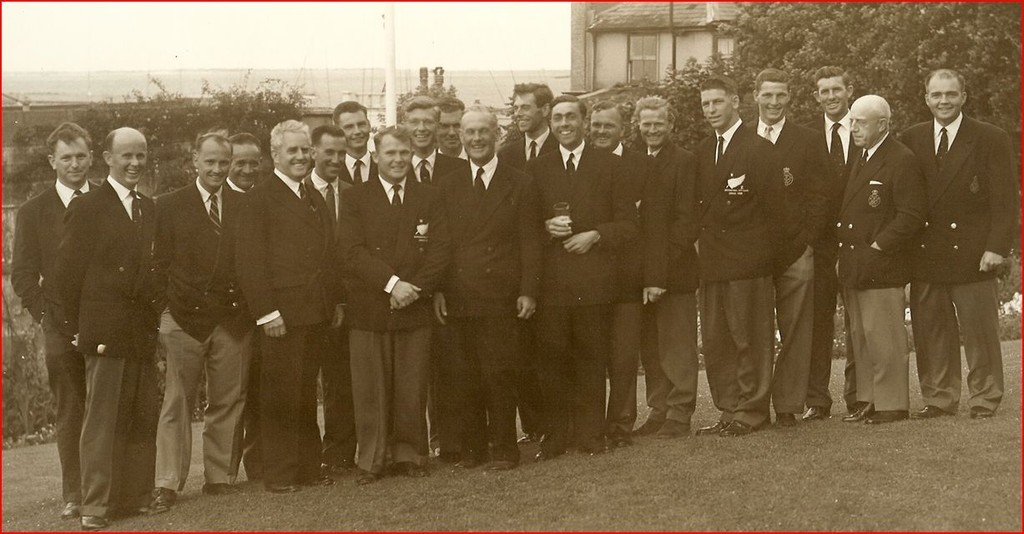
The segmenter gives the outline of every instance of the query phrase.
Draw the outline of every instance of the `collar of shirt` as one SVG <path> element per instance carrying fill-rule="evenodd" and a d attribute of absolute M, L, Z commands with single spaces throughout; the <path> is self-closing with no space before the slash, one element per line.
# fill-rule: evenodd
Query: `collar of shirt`
<path fill-rule="evenodd" d="M 389 202 L 392 200 L 394 191 L 394 185 L 387 181 L 382 177 L 378 175 L 378 178 L 384 189 Z M 403 178 L 397 185 L 401 187 L 399 194 L 401 199 L 404 201 L 406 178 Z"/>
<path fill-rule="evenodd" d="M 622 143 L 620 142 L 615 149 L 613 149 L 612 153 L 618 156 L 622 156 L 624 148 L 623 147 Z"/>
<path fill-rule="evenodd" d="M 135 190 L 126 188 L 110 176 L 108 174 L 107 182 L 112 186 L 128 215 L 131 219 L 132 212 L 131 203 Z"/>
<path fill-rule="evenodd" d="M 355 167 L 356 161 L 362 161 L 363 165 L 363 171 L 362 169 L 363 176 L 368 176 L 371 159 L 370 153 L 368 150 L 362 157 L 356 158 L 347 153 L 346 155 L 345 162 L 350 175 L 354 181 L 360 179 L 355 176 Z"/>
<path fill-rule="evenodd" d="M 832 125 L 838 123 L 840 127 L 839 131 L 842 136 L 850 131 L 850 124 L 851 120 L 849 110 L 843 117 L 838 121 L 833 121 L 826 115 L 824 115 L 825 129 L 826 136 L 831 136 Z"/>
<path fill-rule="evenodd" d="M 297 197 L 301 198 L 299 191 L 299 186 L 301 182 L 294 180 L 275 168 L 274 173 L 285 185 L 289 187 Z"/>
<path fill-rule="evenodd" d="M 430 155 L 425 158 L 422 158 L 414 154 L 412 164 L 413 162 L 413 170 L 418 177 L 420 172 L 420 164 L 423 160 L 427 162 L 427 169 L 433 176 L 435 162 L 437 153 L 436 148 Z"/>
<path fill-rule="evenodd" d="M 76 190 L 66 186 L 58 180 L 55 183 L 55 187 L 58 195 L 65 208 L 69 205 L 70 201 L 74 198 L 74 194 Z M 83 194 L 88 192 L 90 184 L 86 180 L 80 189 L 79 189 Z"/>
<path fill-rule="evenodd" d="M 731 139 L 742 124 L 742 120 L 738 120 L 735 124 L 727 130 L 718 136 L 724 139 L 723 143 L 722 152 L 724 153 L 727 149 L 731 141 Z M 717 138 L 716 141 L 717 144 Z"/>
<path fill-rule="evenodd" d="M 962 111 L 948 126 L 944 126 L 947 132 L 948 144 L 947 148 L 951 148 L 955 138 L 962 123 L 963 117 Z M 938 123 L 938 121 L 933 119 L 934 148 L 935 148 L 937 152 L 941 136 L 941 129 L 943 126 Z"/>
<path fill-rule="evenodd" d="M 335 185 L 335 189 L 337 189 L 336 182 L 337 184 L 337 178 L 334 182 L 329 182 L 318 175 L 315 169 L 311 172 L 311 180 L 315 188 L 322 193 L 325 191 L 328 185 Z"/>
<path fill-rule="evenodd" d="M 784 117 L 776 123 L 771 125 L 767 125 L 759 117 L 758 121 L 757 130 L 758 135 L 763 137 L 763 134 L 769 126 L 772 128 L 770 142 L 774 144 L 776 143 L 782 130 L 785 126 L 786 118 Z"/>
<path fill-rule="evenodd" d="M 563 163 L 563 168 L 565 168 L 570 153 L 575 154 L 574 163 L 575 166 L 578 170 L 581 160 L 581 156 L 585 146 L 585 141 L 581 141 L 581 143 L 574 149 L 570 151 L 560 144 L 559 145 L 559 150 L 560 150 Z"/>
<path fill-rule="evenodd" d="M 482 168 L 484 171 L 482 178 L 486 190 L 489 186 L 495 172 L 497 164 L 497 157 L 495 154 L 489 161 L 482 166 L 482 167 L 471 161 L 470 162 L 471 175 L 474 181 L 478 170 L 477 169 Z"/>
<path fill-rule="evenodd" d="M 230 189 L 231 189 L 237 192 L 244 193 L 245 193 L 245 190 L 239 187 L 229 178 L 227 180 L 226 178 L 226 183 Z"/>
<path fill-rule="evenodd" d="M 871 158 L 878 148 L 885 140 L 888 136 L 890 132 L 886 132 L 881 139 L 877 142 L 871 147 L 867 149 L 867 161 Z"/>
<path fill-rule="evenodd" d="M 463 147 L 460 154 L 457 158 L 464 160 L 469 161 L 468 153 L 467 152 L 465 148 L 466 147 Z"/>
<path fill-rule="evenodd" d="M 197 177 L 195 184 L 200 193 L 202 200 L 204 205 L 208 205 L 211 197 L 211 193 L 206 190 L 200 183 L 199 179 Z M 218 207 L 220 207 L 223 186 L 215 192 L 218 196 Z"/>
<path fill-rule="evenodd" d="M 537 150 L 538 156 L 541 148 L 550 134 L 550 128 L 545 128 L 544 132 L 535 138 L 532 138 L 528 135 L 524 135 L 525 139 L 524 146 L 525 144 L 525 154 L 528 159 L 530 151 L 530 146 L 531 142 L 536 142 L 537 146 Z"/>
<path fill-rule="evenodd" d="M 647 151 L 648 156 L 657 157 L 660 152 L 663 148 L 664 147 L 658 147 L 657 149 L 653 150 L 649 147 L 648 146 Z"/>

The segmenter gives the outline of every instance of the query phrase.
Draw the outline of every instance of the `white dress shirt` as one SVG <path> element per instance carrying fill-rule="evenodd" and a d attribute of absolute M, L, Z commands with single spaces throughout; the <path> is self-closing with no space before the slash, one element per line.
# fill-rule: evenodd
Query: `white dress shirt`
<path fill-rule="evenodd" d="M 735 124 L 727 130 L 721 134 L 716 135 L 723 138 L 722 147 L 722 151 L 723 157 L 726 152 L 730 143 L 732 138 L 736 132 L 742 125 L 742 120 L 738 120 Z M 716 164 L 717 162 L 717 136 L 715 141 L 716 145 Z"/>
<path fill-rule="evenodd" d="M 963 115 L 961 112 L 955 120 L 945 127 L 947 134 L 948 141 L 947 150 L 952 148 L 955 138 L 962 123 Z M 934 149 L 937 154 L 941 136 L 941 130 L 943 126 L 933 119 Z"/>
<path fill-rule="evenodd" d="M 74 198 L 74 194 L 76 190 L 69 187 L 57 180 L 55 184 L 56 191 L 65 208 L 69 205 L 70 201 Z M 85 181 L 81 187 L 76 191 L 81 191 L 82 194 L 89 192 L 90 188 L 89 182 Z"/>
<path fill-rule="evenodd" d="M 197 177 L 195 184 L 200 193 L 204 207 L 209 215 L 211 205 L 211 200 L 212 194 L 205 189 L 201 184 L 199 179 Z M 223 214 L 223 207 L 222 192 L 223 186 L 213 193 L 217 195 L 217 208 L 219 214 Z"/>
<path fill-rule="evenodd" d="M 478 169 L 482 168 L 484 172 L 481 178 L 484 184 L 485 190 L 489 188 L 489 184 L 493 178 L 497 164 L 497 158 L 495 154 L 487 163 L 485 163 L 482 167 L 471 161 L 470 163 L 471 176 L 475 186 L 475 180 Z"/>
<path fill-rule="evenodd" d="M 825 124 L 825 129 L 826 145 L 830 154 L 832 149 L 831 145 L 832 139 L 831 135 L 833 124 L 838 123 L 840 126 L 838 130 L 839 135 L 843 148 L 842 152 L 843 154 L 844 162 L 848 163 L 846 160 L 848 156 L 851 139 L 851 133 L 850 129 L 851 123 L 851 118 L 848 110 L 845 116 L 838 121 L 832 121 L 826 114 L 824 118 Z"/>
<path fill-rule="evenodd" d="M 297 181 L 289 177 L 277 169 L 275 167 L 274 173 L 285 185 L 289 187 L 297 197 L 301 198 L 299 187 L 302 181 Z"/>
<path fill-rule="evenodd" d="M 327 198 L 327 186 L 331 184 L 334 188 L 334 214 L 340 214 L 340 195 L 338 189 L 338 182 L 337 178 L 334 182 L 328 182 L 318 175 L 315 169 L 311 172 L 311 181 L 313 185 L 326 202 Z"/>
<path fill-rule="evenodd" d="M 559 145 L 559 150 L 560 150 L 563 163 L 563 169 L 566 168 L 568 160 L 570 154 L 574 154 L 574 167 L 578 170 L 580 163 L 581 156 L 585 146 L 585 141 L 581 141 L 581 143 L 574 149 L 570 151 L 560 144 Z"/>
<path fill-rule="evenodd" d="M 229 178 L 227 180 L 226 178 L 226 183 L 230 189 L 231 189 L 237 192 L 243 193 L 247 192 L 245 190 L 239 187 Z"/>
<path fill-rule="evenodd" d="M 528 162 L 530 157 L 531 142 L 536 142 L 536 147 L 537 155 L 539 155 L 541 149 L 550 133 L 550 128 L 545 128 L 544 132 L 535 138 L 531 138 L 528 134 L 524 136 L 525 138 L 525 157 Z"/>
<path fill-rule="evenodd" d="M 110 176 L 108 176 L 107 181 L 114 189 L 117 195 L 131 220 L 132 215 L 132 199 L 134 198 L 135 190 L 126 188 Z"/>
<path fill-rule="evenodd" d="M 425 158 L 422 158 L 414 154 L 412 160 L 414 174 L 415 174 L 417 181 L 420 181 L 421 163 L 425 162 L 427 170 L 429 173 L 431 182 L 435 182 L 434 168 L 437 152 L 436 148 L 430 155 Z"/>
<path fill-rule="evenodd" d="M 406 179 L 404 178 L 397 184 L 392 184 L 381 177 L 377 176 L 384 190 L 389 202 L 392 202 L 395 193 L 395 185 L 399 186 L 399 191 L 397 193 L 404 204 L 406 188 L 405 190 Z M 397 275 L 392 275 L 384 287 L 384 291 L 390 294 L 394 287 L 400 280 Z"/>
<path fill-rule="evenodd" d="M 886 132 L 886 134 L 878 141 L 874 145 L 867 149 L 867 155 L 864 162 L 871 160 L 870 159 L 878 148 L 884 141 L 888 136 L 890 132 Z"/>
<path fill-rule="evenodd" d="M 621 157 L 623 153 L 624 148 L 621 142 L 620 142 L 612 152 L 614 154 Z"/>
<path fill-rule="evenodd" d="M 757 131 L 758 135 L 768 140 L 774 145 L 777 141 L 786 121 L 786 117 L 784 117 L 776 123 L 771 125 L 765 124 L 759 117 L 758 122 Z M 766 137 L 767 130 L 770 126 L 771 129 L 770 136 Z"/>
<path fill-rule="evenodd" d="M 345 163 L 350 175 L 353 179 L 353 183 L 360 183 L 368 181 L 371 158 L 370 152 L 368 150 L 361 158 L 355 158 L 349 154 L 346 154 Z M 362 165 L 360 171 L 360 176 L 356 176 L 355 165 L 357 161 L 361 161 Z"/>

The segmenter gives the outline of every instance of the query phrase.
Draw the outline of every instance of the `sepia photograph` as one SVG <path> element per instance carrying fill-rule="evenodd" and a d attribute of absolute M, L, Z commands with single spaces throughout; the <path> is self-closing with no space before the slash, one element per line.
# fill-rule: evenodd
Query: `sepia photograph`
<path fill-rule="evenodd" d="M 0 2 L 3 164 L 2 465 L 0 529 L 14 532 L 101 531 L 946 531 L 1022 531 L 1021 6 L 1019 2 L 23 2 Z"/>

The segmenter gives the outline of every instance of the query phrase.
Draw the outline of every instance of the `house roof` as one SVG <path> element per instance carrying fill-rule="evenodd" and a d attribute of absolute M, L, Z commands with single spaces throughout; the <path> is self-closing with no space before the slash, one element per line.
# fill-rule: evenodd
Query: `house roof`
<path fill-rule="evenodd" d="M 600 32 L 645 29 L 661 29 L 669 27 L 669 2 L 625 2 L 597 14 L 588 30 L 594 32 Z M 704 27 L 714 22 L 735 20 L 738 10 L 737 2 L 674 2 L 672 17 L 673 27 L 680 28 Z"/>

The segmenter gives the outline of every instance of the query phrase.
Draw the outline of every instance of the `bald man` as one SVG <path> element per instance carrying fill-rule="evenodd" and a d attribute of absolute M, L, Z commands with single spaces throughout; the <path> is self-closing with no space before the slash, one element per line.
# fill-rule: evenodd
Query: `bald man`
<path fill-rule="evenodd" d="M 906 301 L 904 289 L 910 278 L 910 245 L 924 225 L 926 195 L 923 176 L 910 150 L 890 135 L 890 107 L 884 99 L 876 95 L 866 95 L 856 100 L 851 108 L 851 136 L 858 149 L 842 199 L 837 229 L 839 245 L 838 275 L 848 316 L 853 356 L 856 362 L 857 399 L 863 406 L 844 418 L 844 422 L 887 423 L 908 418 L 909 403 L 908 345 L 904 319 Z"/>
<path fill-rule="evenodd" d="M 55 280 L 66 317 L 63 327 L 85 357 L 86 400 L 80 445 L 82 502 L 81 507 L 81 529 L 89 531 L 106 528 L 110 517 L 147 512 L 154 474 L 156 427 L 158 412 L 156 374 L 154 359 L 159 311 L 150 269 L 156 224 L 153 201 L 135 190 L 146 168 L 147 144 L 143 134 L 131 128 L 120 128 L 107 135 L 103 156 L 111 172 L 101 186 L 70 204 L 65 220 L 65 234 L 58 251 Z"/>

